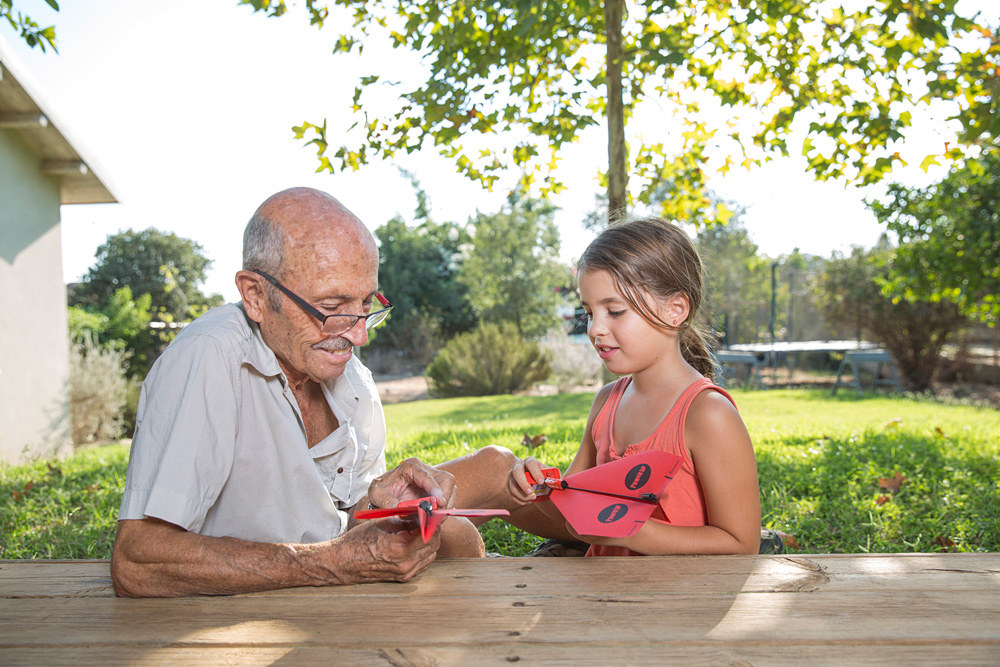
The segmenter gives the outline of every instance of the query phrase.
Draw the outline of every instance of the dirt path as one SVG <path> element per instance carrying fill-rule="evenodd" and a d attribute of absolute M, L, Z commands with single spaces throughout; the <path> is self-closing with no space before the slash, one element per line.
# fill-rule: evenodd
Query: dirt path
<path fill-rule="evenodd" d="M 376 385 L 383 403 L 390 404 L 424 400 L 429 398 L 426 378 L 422 375 L 399 377 L 388 376 L 383 380 L 376 378 Z M 1000 410 L 1000 387 L 979 384 L 959 385 L 952 383 L 935 384 L 935 392 L 940 398 L 952 400 L 964 399 L 976 404 L 987 405 Z M 555 387 L 543 386 L 534 388 L 525 393 L 533 395 L 544 395 L 557 393 Z M 832 387 L 833 378 L 821 378 L 823 382 L 803 382 L 804 385 L 825 387 Z M 593 387 L 579 387 L 574 389 L 575 392 L 593 392 L 600 388 L 600 384 Z"/>
<path fill-rule="evenodd" d="M 376 385 L 383 404 L 389 404 L 423 400 L 429 398 L 427 379 L 422 375 L 395 377 L 390 376 L 383 379 L 376 378 Z M 559 393 L 557 388 L 552 385 L 539 385 L 518 394 L 522 394 L 536 396 L 551 395 Z M 569 393 L 593 393 L 600 389 L 600 383 L 592 386 L 581 386 L 572 388 Z"/>
<path fill-rule="evenodd" d="M 383 404 L 389 404 L 423 400 L 429 397 L 426 377 L 421 375 L 381 380 L 376 379 L 376 385 Z"/>

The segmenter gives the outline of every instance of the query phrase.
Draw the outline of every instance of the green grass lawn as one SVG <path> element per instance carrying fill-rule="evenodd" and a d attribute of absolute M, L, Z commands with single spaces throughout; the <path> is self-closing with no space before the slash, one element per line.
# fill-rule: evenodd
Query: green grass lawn
<path fill-rule="evenodd" d="M 764 525 L 794 536 L 800 553 L 1000 551 L 1000 411 L 964 405 L 944 405 L 926 400 L 887 396 L 859 398 L 845 391 L 833 399 L 824 390 L 733 391 L 756 448 Z M 84 450 L 68 460 L 0 468 L 0 531 L 0 558 L 108 558 L 129 454 L 123 445 Z M 385 406 L 388 426 L 387 461 L 391 467 L 411 455 L 435 464 L 491 444 L 507 446 L 523 457 L 528 451 L 521 443 L 525 435 L 546 434 L 547 441 L 535 454 L 542 460 L 565 469 L 577 448 L 593 396 L 580 394 L 545 397 L 510 396 L 435 400 Z M 488 550 L 519 556 L 540 541 L 495 520 L 483 527 Z M 907 479 L 897 491 L 881 487 L 879 479 L 892 479 L 896 472 Z"/>

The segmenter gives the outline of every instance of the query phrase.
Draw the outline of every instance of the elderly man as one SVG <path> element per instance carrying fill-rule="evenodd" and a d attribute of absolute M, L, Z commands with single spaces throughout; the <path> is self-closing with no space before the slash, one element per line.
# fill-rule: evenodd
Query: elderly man
<path fill-rule="evenodd" d="M 453 507 L 458 493 L 453 475 L 411 459 L 386 473 L 384 454 L 385 426 L 382 408 L 370 373 L 351 352 L 368 341 L 367 327 L 384 318 L 389 304 L 378 292 L 378 248 L 365 226 L 333 197 L 313 189 L 297 188 L 278 193 L 262 203 L 245 230 L 243 268 L 235 277 L 243 302 L 215 308 L 186 328 L 153 366 L 143 386 L 111 565 L 115 591 L 123 596 L 168 596 L 233 593 L 296 586 L 410 580 L 436 557 L 483 556 L 483 542 L 470 521 L 452 517 L 427 544 L 410 525 L 395 518 L 355 523 L 354 507 L 393 506 L 403 499 L 434 495 L 441 506 Z M 509 463 L 509 452 L 491 450 L 450 463 L 452 471 L 470 479 L 462 500 L 479 504 L 505 501 L 488 470 Z"/>

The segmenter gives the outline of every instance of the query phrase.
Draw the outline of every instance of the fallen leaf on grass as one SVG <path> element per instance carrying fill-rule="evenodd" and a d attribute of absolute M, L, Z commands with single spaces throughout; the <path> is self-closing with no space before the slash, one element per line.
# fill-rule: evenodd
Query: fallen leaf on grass
<path fill-rule="evenodd" d="M 877 505 L 882 505 L 891 500 L 891 498 L 890 497 L 885 495 L 880 495 L 876 500 Z"/>
<path fill-rule="evenodd" d="M 796 539 L 793 535 L 785 533 L 781 531 L 775 531 L 781 538 L 784 544 L 784 546 L 793 549 L 799 549 L 800 547 Z"/>
<path fill-rule="evenodd" d="M 522 444 L 524 445 L 531 451 L 543 445 L 547 441 L 547 437 L 543 434 L 532 436 L 525 434 Z"/>
<path fill-rule="evenodd" d="M 895 471 L 893 478 L 879 478 L 878 483 L 880 487 L 888 490 L 894 493 L 899 492 L 902 486 L 907 482 L 907 478 L 898 471 Z"/>
<path fill-rule="evenodd" d="M 957 546 L 955 542 L 948 537 L 944 536 L 939 536 L 934 539 L 933 543 L 938 546 L 944 551 L 951 551 L 953 547 Z"/>
<path fill-rule="evenodd" d="M 28 492 L 32 490 L 36 485 L 34 482 L 29 481 L 29 482 L 25 484 L 21 491 L 15 490 L 17 489 L 12 490 L 12 495 L 15 502 L 18 502 L 24 498 Z"/>

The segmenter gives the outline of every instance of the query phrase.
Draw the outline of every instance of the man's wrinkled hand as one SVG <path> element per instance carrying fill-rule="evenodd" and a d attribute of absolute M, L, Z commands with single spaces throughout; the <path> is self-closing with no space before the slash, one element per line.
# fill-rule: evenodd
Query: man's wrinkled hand
<path fill-rule="evenodd" d="M 455 479 L 451 474 L 427 465 L 415 458 L 409 458 L 398 466 L 375 479 L 369 487 L 368 497 L 373 506 L 384 508 L 396 507 L 399 502 L 429 496 L 435 497 L 440 508 L 453 508 L 457 493 Z"/>
<path fill-rule="evenodd" d="M 389 581 L 407 582 L 425 569 L 435 559 L 441 543 L 438 530 L 425 544 L 418 529 L 413 528 L 412 523 L 394 517 L 363 522 L 332 542 L 339 547 L 330 556 L 340 561 L 330 565 L 339 572 L 340 583 L 350 584 Z"/>

